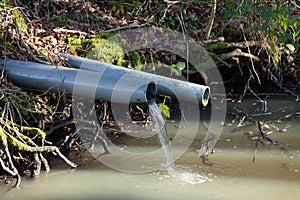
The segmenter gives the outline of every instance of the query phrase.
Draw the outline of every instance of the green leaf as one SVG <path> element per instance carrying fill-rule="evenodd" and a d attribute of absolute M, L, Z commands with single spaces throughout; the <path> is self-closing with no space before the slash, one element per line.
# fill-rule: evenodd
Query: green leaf
<path fill-rule="evenodd" d="M 170 109 L 166 104 L 162 103 L 158 104 L 159 109 L 161 112 L 162 113 L 168 118 L 170 118 Z"/>
<path fill-rule="evenodd" d="M 283 25 L 284 30 L 286 31 L 288 28 L 288 23 L 286 21 Z"/>
<path fill-rule="evenodd" d="M 243 7 L 246 12 L 250 12 L 252 10 L 252 6 L 250 5 L 246 5 L 248 4 L 244 5 Z"/>
<path fill-rule="evenodd" d="M 176 65 L 174 64 L 171 65 L 171 72 L 177 74 L 175 75 L 180 76 L 182 73 L 182 71 L 185 67 L 185 63 L 183 62 L 178 62 Z"/>
<path fill-rule="evenodd" d="M 287 17 L 283 14 L 282 13 L 281 18 L 283 21 L 287 21 Z"/>
<path fill-rule="evenodd" d="M 245 29 L 245 33 L 249 33 L 251 30 L 252 28 L 250 23 L 249 25 L 247 25 Z"/>
<path fill-rule="evenodd" d="M 183 62 L 179 62 L 176 64 L 176 68 L 182 71 L 185 67 L 185 63 Z"/>
<path fill-rule="evenodd" d="M 270 41 L 270 45 L 271 47 L 272 53 L 276 53 L 277 49 L 276 51 L 276 47 L 273 39 Z"/>
<path fill-rule="evenodd" d="M 269 23 L 268 22 L 264 22 L 262 25 L 262 30 L 267 30 L 267 29 L 269 25 Z"/>
<path fill-rule="evenodd" d="M 287 40 L 287 38 L 285 34 L 281 34 L 283 35 L 280 35 L 279 39 L 281 43 L 285 43 Z"/>
<path fill-rule="evenodd" d="M 237 10 L 234 14 L 234 15 L 236 19 L 240 19 L 242 14 L 240 10 Z"/>
<path fill-rule="evenodd" d="M 270 37 L 275 36 L 279 35 L 278 34 L 278 32 L 274 30 L 270 29 L 272 30 L 268 30 L 270 31 L 268 32 Z"/>
<path fill-rule="evenodd" d="M 257 24 L 254 24 L 254 31 L 257 32 L 259 31 L 259 28 Z"/>
<path fill-rule="evenodd" d="M 300 33 L 300 29 L 297 29 L 294 34 L 296 38 Z"/>
<path fill-rule="evenodd" d="M 231 10 L 228 10 L 223 16 L 224 21 L 225 20 L 229 20 L 231 18 L 232 14 Z"/>
<path fill-rule="evenodd" d="M 49 54 L 47 50 L 45 49 L 43 49 L 42 52 L 46 55 L 48 55 Z"/>
<path fill-rule="evenodd" d="M 247 16 L 242 16 L 242 20 L 245 22 L 249 21 L 248 20 Z"/>
<path fill-rule="evenodd" d="M 293 37 L 291 33 L 287 33 L 286 36 L 287 39 L 289 40 L 293 40 Z"/>
<path fill-rule="evenodd" d="M 298 26 L 298 22 L 296 21 L 294 21 L 293 26 L 295 28 L 299 27 Z"/>
<path fill-rule="evenodd" d="M 276 62 L 278 63 L 280 60 L 278 55 L 278 53 L 275 57 Z"/>

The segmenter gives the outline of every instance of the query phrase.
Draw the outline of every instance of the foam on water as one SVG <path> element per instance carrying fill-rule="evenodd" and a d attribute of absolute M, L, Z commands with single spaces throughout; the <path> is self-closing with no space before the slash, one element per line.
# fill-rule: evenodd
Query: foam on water
<path fill-rule="evenodd" d="M 195 170 L 189 167 L 180 166 L 176 166 L 172 171 L 168 171 L 168 174 L 164 174 L 163 172 L 154 172 L 153 175 L 158 175 L 160 180 L 163 180 L 168 182 L 172 184 L 187 185 L 191 185 L 202 184 L 208 181 L 210 182 L 212 181 L 212 177 L 208 176 L 203 173 L 199 173 Z"/>

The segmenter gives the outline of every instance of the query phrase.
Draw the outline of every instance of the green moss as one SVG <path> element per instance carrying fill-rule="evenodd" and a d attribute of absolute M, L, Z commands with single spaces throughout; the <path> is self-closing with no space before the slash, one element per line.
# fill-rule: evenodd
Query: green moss
<path fill-rule="evenodd" d="M 48 151 L 53 152 L 58 150 L 58 148 L 54 146 L 43 146 L 41 147 L 36 145 L 30 146 L 24 143 L 13 136 L 7 132 L 4 133 L 8 136 L 7 139 L 7 140 L 11 146 L 15 147 L 19 150 L 21 151 L 34 152 L 39 152 Z"/>
<path fill-rule="evenodd" d="M 6 148 L 8 147 L 7 139 L 7 135 L 5 133 L 4 128 L 3 130 L 2 126 L 0 126 L 0 141 L 5 149 Z"/>
<path fill-rule="evenodd" d="M 17 25 L 19 30 L 22 32 L 28 33 L 28 27 L 26 23 L 26 19 L 25 21 L 23 14 L 18 10 L 16 9 L 11 12 L 13 13 L 16 24 Z"/>
<path fill-rule="evenodd" d="M 137 0 L 118 0 L 120 1 L 111 2 L 107 1 L 109 2 L 107 4 L 110 9 L 111 14 L 115 16 L 119 15 L 123 15 L 127 12 L 129 12 L 131 13 L 143 3 L 143 1 Z"/>
<path fill-rule="evenodd" d="M 230 28 L 224 28 L 223 30 L 222 28 L 222 32 L 224 39 L 225 37 L 225 41 L 230 42 L 235 42 L 239 39 L 237 38 L 241 38 L 242 37 L 241 32 L 236 29 Z"/>
<path fill-rule="evenodd" d="M 132 67 L 136 70 L 140 71 L 142 69 L 143 65 L 142 65 L 139 53 L 137 51 L 133 51 L 131 54 L 131 61 Z"/>
<path fill-rule="evenodd" d="M 56 22 L 55 23 L 56 26 L 61 27 L 65 27 L 68 23 L 68 17 L 66 16 L 59 16 Z"/>
<path fill-rule="evenodd" d="M 15 49 L 15 46 L 10 42 L 5 41 L 4 36 L 4 31 L 1 31 L 0 29 L 0 45 L 5 46 L 5 48 L 13 50 Z"/>
<path fill-rule="evenodd" d="M 207 50 L 221 49 L 228 48 L 228 44 L 225 42 L 218 42 L 216 43 L 211 43 L 204 45 L 204 48 Z"/>
<path fill-rule="evenodd" d="M 66 41 L 69 46 L 70 50 L 75 52 L 80 56 L 85 57 L 107 63 L 114 64 L 120 66 L 124 66 L 125 64 L 125 54 L 121 46 L 114 42 L 103 38 L 109 38 L 114 34 L 110 33 L 105 33 L 103 34 L 99 34 L 97 35 L 93 38 L 81 38 L 77 35 L 73 35 L 69 37 L 68 37 Z"/>
<path fill-rule="evenodd" d="M 46 133 L 41 130 L 41 129 L 35 127 L 31 127 L 23 126 L 21 127 L 22 131 L 25 131 L 29 133 L 29 135 L 34 135 L 32 136 L 39 135 L 41 137 L 42 141 L 44 141 L 46 137 Z"/>
<path fill-rule="evenodd" d="M 72 35 L 66 39 L 66 42 L 69 46 L 70 50 L 75 52 L 79 55 L 83 57 L 86 57 L 89 52 L 93 47 L 91 43 L 91 39 L 81 38 L 77 35 Z"/>
<path fill-rule="evenodd" d="M 125 55 L 123 50 L 121 46 L 111 41 L 103 39 L 104 38 L 96 38 L 98 37 L 94 38 L 91 41 L 92 46 L 95 46 L 90 53 L 89 52 L 88 58 L 100 61 L 102 62 L 114 64 L 120 66 L 124 66 L 125 62 Z"/>
<path fill-rule="evenodd" d="M 82 40 L 84 39 L 79 39 L 77 35 L 73 35 L 67 38 L 67 44 L 69 44 L 69 46 L 70 50 L 75 51 L 76 51 L 76 49 L 82 46 L 83 41 Z"/>
<path fill-rule="evenodd" d="M 99 38 L 108 39 L 114 36 L 116 34 L 112 32 L 102 32 L 104 33 L 100 33 L 95 36 L 95 38 Z"/>

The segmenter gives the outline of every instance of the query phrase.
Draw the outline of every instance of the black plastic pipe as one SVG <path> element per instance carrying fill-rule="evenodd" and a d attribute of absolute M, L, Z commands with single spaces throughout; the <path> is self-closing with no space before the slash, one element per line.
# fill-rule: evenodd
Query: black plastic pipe
<path fill-rule="evenodd" d="M 54 66 L 31 62 L 9 59 L 4 60 L 0 60 L 0 69 L 5 71 L 9 79 L 15 84 L 23 88 L 32 90 L 43 91 L 48 91 L 72 94 L 76 96 L 99 99 L 107 101 L 113 101 L 116 103 L 147 103 L 151 99 L 155 99 L 156 93 L 156 86 L 155 82 L 142 80 L 143 81 L 137 81 L 133 80 L 129 77 L 120 77 L 108 71 L 100 72 L 78 69 Z M 117 84 L 120 79 L 128 84 Z M 128 99 L 128 93 L 130 96 Z"/>
<path fill-rule="evenodd" d="M 125 76 L 132 80 L 127 84 L 130 84 L 138 80 L 148 81 L 149 82 L 154 81 L 156 85 L 158 94 L 173 96 L 177 97 L 179 99 L 189 102 L 195 102 L 195 98 L 197 99 L 199 104 L 206 106 L 208 104 L 209 96 L 210 91 L 208 86 L 201 85 L 174 79 L 161 76 L 149 73 L 134 70 L 122 67 L 93 60 L 80 57 L 74 56 L 67 54 L 58 54 L 62 57 L 66 59 L 71 66 L 77 69 L 98 72 L 103 73 L 107 73 L 110 78 Z"/>

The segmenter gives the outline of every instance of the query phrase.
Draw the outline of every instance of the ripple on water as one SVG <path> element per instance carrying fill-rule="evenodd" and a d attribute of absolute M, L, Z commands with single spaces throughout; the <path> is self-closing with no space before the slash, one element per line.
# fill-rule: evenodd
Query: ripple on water
<path fill-rule="evenodd" d="M 190 172 L 181 172 L 176 174 L 176 178 L 177 178 L 184 183 L 190 184 L 193 185 L 197 184 L 201 184 L 209 180 L 212 180 L 210 179 L 205 175 L 202 175 L 198 173 Z"/>
<path fill-rule="evenodd" d="M 169 183 L 176 184 L 186 184 L 191 185 L 202 184 L 208 181 L 212 181 L 212 178 L 208 176 L 203 173 L 199 172 L 191 167 L 185 166 L 174 166 L 176 167 L 172 170 L 169 170 L 166 175 L 165 172 L 162 172 L 154 173 L 154 175 L 159 175 L 159 179 L 162 180 L 168 181 Z"/>

